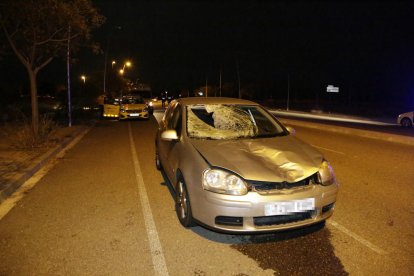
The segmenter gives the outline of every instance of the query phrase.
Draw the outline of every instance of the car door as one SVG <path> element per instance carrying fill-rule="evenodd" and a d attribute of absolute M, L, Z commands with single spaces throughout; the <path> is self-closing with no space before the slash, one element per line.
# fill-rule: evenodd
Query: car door
<path fill-rule="evenodd" d="M 164 166 L 164 170 L 170 180 L 175 181 L 175 174 L 177 167 L 179 155 L 177 149 L 179 146 L 181 138 L 182 122 L 182 112 L 180 103 L 176 103 L 171 105 L 164 118 L 164 125 L 162 130 L 174 129 L 177 133 L 178 138 L 179 137 L 178 141 L 168 141 L 161 139 L 160 142 L 160 157 Z"/>

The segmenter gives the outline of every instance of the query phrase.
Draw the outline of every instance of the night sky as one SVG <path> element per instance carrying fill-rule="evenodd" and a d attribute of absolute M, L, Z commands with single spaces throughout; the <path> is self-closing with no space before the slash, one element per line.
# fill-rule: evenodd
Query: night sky
<path fill-rule="evenodd" d="M 237 83 L 237 63 L 240 72 L 241 86 L 255 86 L 259 98 L 283 98 L 286 94 L 289 76 L 291 93 L 295 98 L 312 99 L 325 97 L 326 86 L 330 84 L 340 87 L 340 100 L 348 102 L 375 102 L 399 105 L 405 108 L 414 108 L 414 5 L 409 2 L 341 2 L 324 1 L 320 2 L 235 1 L 165 1 L 122 1 L 96 0 L 92 1 L 107 18 L 105 25 L 95 33 L 95 38 L 108 53 L 109 60 L 132 59 L 134 66 L 129 73 L 131 78 L 151 83 L 155 94 L 164 90 L 177 91 L 184 89 L 195 89 L 206 84 L 206 77 L 209 85 L 218 85 L 221 69 L 223 82 Z M 104 57 L 81 53 L 74 71 L 103 70 Z"/>

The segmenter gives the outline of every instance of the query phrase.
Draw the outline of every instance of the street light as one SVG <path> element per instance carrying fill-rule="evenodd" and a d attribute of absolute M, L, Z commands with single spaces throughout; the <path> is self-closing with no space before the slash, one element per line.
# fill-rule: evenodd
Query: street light
<path fill-rule="evenodd" d="M 114 59 L 111 64 L 112 64 L 112 70 L 113 68 L 116 63 L 116 61 Z"/>
<path fill-rule="evenodd" d="M 120 75 L 123 75 L 125 71 L 125 67 L 131 67 L 132 65 L 133 64 L 129 61 L 126 61 L 123 66 L 122 69 L 119 70 Z"/>
<path fill-rule="evenodd" d="M 106 94 L 106 80 L 107 68 L 108 58 L 110 39 L 112 34 L 114 30 L 120 30 L 123 28 L 120 26 L 114 26 L 113 28 L 112 26 L 107 37 L 105 53 L 104 65 L 103 82 L 103 93 Z M 113 60 L 112 65 L 112 66 L 115 64 Z"/>
<path fill-rule="evenodd" d="M 86 76 L 85 75 L 81 75 L 80 79 L 81 78 L 83 81 L 85 85 L 86 82 Z"/>

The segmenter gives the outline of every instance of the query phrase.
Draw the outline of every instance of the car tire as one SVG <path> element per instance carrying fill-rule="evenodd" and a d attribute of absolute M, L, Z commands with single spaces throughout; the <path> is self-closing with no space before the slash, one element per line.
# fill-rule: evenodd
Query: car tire
<path fill-rule="evenodd" d="M 188 192 L 184 181 L 182 177 L 181 176 L 178 180 L 176 187 L 176 210 L 177 216 L 180 222 L 183 226 L 187 228 L 191 227 L 195 225 L 192 215 L 190 200 Z"/>
<path fill-rule="evenodd" d="M 412 127 L 412 121 L 408 118 L 403 118 L 401 121 L 401 126 L 406 127 Z"/>

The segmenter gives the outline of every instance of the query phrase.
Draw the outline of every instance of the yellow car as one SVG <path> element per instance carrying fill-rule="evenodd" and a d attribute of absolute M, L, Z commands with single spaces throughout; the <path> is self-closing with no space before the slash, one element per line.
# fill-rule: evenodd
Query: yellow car
<path fill-rule="evenodd" d="M 149 119 L 149 112 L 148 105 L 147 105 L 142 97 L 132 96 L 124 96 L 121 101 L 121 103 L 119 113 L 119 118 L 120 120 L 127 119 L 139 119 L 137 118 Z"/>
<path fill-rule="evenodd" d="M 105 118 L 116 118 L 116 120 L 119 116 L 120 111 L 120 107 L 119 102 L 115 99 L 109 97 L 107 98 L 105 97 L 102 109 L 102 116 Z"/>

